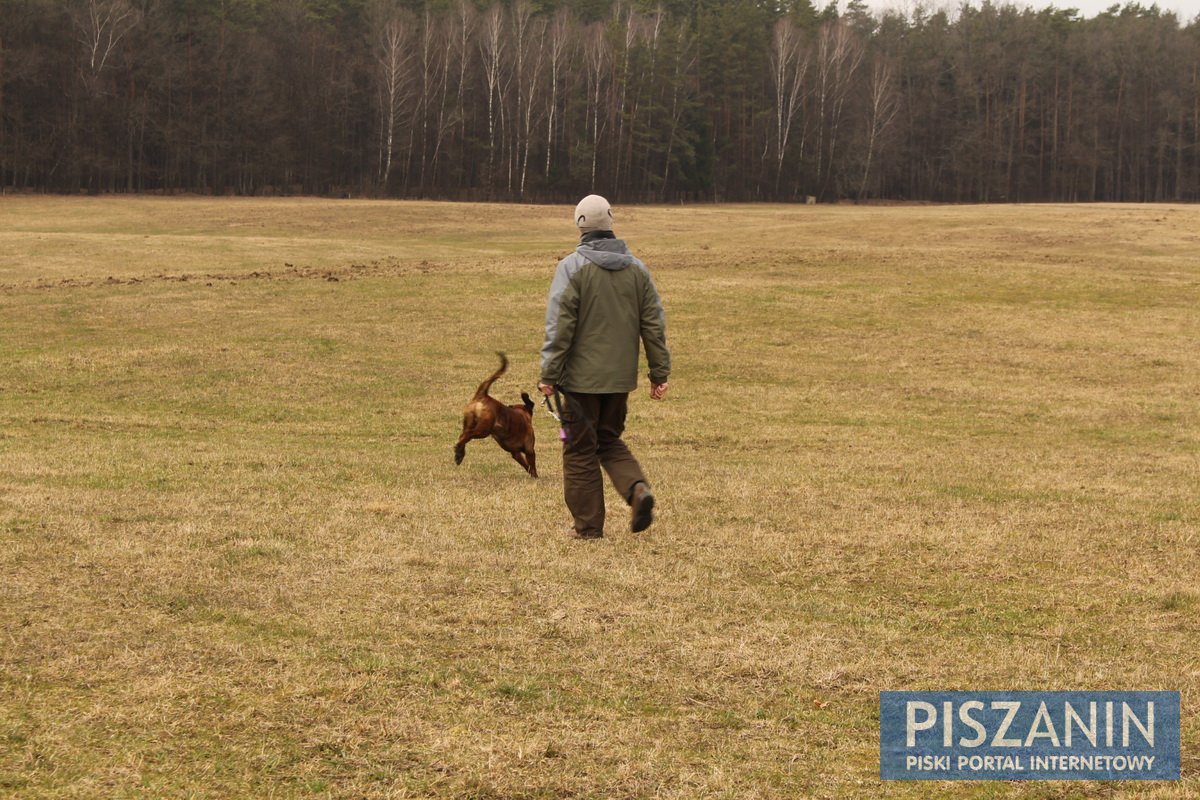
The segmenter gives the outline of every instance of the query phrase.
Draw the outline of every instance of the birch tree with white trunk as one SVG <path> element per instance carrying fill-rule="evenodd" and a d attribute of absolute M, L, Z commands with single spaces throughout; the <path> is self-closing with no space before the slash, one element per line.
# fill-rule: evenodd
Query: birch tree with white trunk
<path fill-rule="evenodd" d="M 583 48 L 587 87 L 587 116 L 591 121 L 592 145 L 590 179 L 591 190 L 596 192 L 596 176 L 601 137 L 607 124 L 606 104 L 602 102 L 602 95 L 607 86 L 605 79 L 611 58 L 611 49 L 602 24 L 597 22 L 592 24 L 586 31 Z"/>
<path fill-rule="evenodd" d="M 493 3 L 484 14 L 480 23 L 479 46 L 487 96 L 488 162 L 488 183 L 494 189 L 494 178 L 497 120 L 502 110 L 500 106 L 502 99 L 501 86 L 508 39 L 504 7 L 498 3 Z"/>
<path fill-rule="evenodd" d="M 534 126 L 540 121 L 541 105 L 537 101 L 545 70 L 547 25 L 545 19 L 532 19 L 532 6 L 527 0 L 515 0 L 512 11 L 512 21 L 515 56 L 515 79 L 517 94 L 517 121 L 518 197 L 524 197 L 528 167 L 534 136 Z"/>
<path fill-rule="evenodd" d="M 816 51 L 816 87 L 818 106 L 817 186 L 822 190 L 834 165 L 836 148 L 845 101 L 851 87 L 853 77 L 864 57 L 864 48 L 851 29 L 841 19 L 823 24 L 818 33 Z"/>
<path fill-rule="evenodd" d="M 569 9 L 564 6 L 558 10 L 549 24 L 546 42 L 549 74 L 549 89 L 546 110 L 547 126 L 544 176 L 549 179 L 559 109 L 559 91 L 563 71 L 573 38 L 572 15 Z"/>
<path fill-rule="evenodd" d="M 775 25 L 770 54 L 771 80 L 774 96 L 773 131 L 775 143 L 775 189 L 777 194 L 794 121 L 805 97 L 805 80 L 810 62 L 809 54 L 803 47 L 801 32 L 789 18 L 782 18 Z M 803 149 L 799 157 L 803 158 Z"/>
<path fill-rule="evenodd" d="M 413 26 L 406 13 L 395 7 L 378 6 L 374 10 L 375 31 L 374 54 L 377 67 L 379 105 L 381 118 L 378 179 L 381 187 L 386 191 L 391 176 L 397 128 L 408 101 L 414 55 L 412 46 Z"/>
<path fill-rule="evenodd" d="M 874 157 L 880 140 L 899 112 L 900 107 L 899 98 L 894 86 L 894 72 L 891 63 L 879 56 L 874 63 L 868 92 L 869 118 L 865 165 L 859 192 L 860 200 L 865 196 L 869 186 L 869 179 Z"/>
<path fill-rule="evenodd" d="M 141 21 L 141 13 L 126 0 L 86 0 L 81 6 L 76 8 L 73 15 L 78 41 L 83 45 L 85 54 L 84 76 L 90 88 L 94 90 L 96 80 L 110 62 L 120 43 Z"/>

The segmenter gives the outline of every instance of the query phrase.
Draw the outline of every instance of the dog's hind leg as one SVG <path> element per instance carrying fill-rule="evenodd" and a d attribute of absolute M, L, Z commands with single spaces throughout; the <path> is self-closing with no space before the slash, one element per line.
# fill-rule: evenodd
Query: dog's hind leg
<path fill-rule="evenodd" d="M 525 456 L 528 465 L 527 470 L 533 478 L 538 478 L 537 467 L 536 469 L 535 432 L 531 424 L 529 428 L 521 449 Z"/>
<path fill-rule="evenodd" d="M 536 468 L 527 461 L 527 454 L 519 450 L 517 451 L 511 451 L 510 454 L 515 461 L 528 473 L 532 476 L 537 477 L 536 472 Z"/>

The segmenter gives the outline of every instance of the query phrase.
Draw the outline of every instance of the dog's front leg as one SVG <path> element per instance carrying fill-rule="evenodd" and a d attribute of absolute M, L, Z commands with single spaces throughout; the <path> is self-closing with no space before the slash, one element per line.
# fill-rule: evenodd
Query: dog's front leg
<path fill-rule="evenodd" d="M 476 437 L 473 434 L 473 421 L 469 421 L 464 417 L 463 426 L 463 430 L 455 445 L 454 449 L 455 461 L 456 465 L 460 465 L 465 457 L 465 446 L 467 442 Z"/>

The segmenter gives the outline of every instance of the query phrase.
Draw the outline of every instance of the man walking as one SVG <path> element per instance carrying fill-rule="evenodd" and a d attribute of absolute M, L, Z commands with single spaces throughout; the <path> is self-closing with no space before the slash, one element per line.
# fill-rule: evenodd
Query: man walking
<path fill-rule="evenodd" d="M 647 529 L 653 520 L 654 497 L 640 466 L 621 438 L 624 429 L 628 393 L 636 388 L 639 340 L 646 346 L 652 400 L 661 400 L 668 389 L 670 358 L 665 335 L 665 318 L 658 292 L 645 265 L 612 232 L 613 215 L 608 201 L 597 195 L 589 195 L 579 202 L 573 217 L 582 237 L 578 248 L 558 264 L 549 295 L 539 388 L 546 397 L 558 390 L 565 398 L 566 436 L 563 449 L 564 495 L 575 522 L 570 535 L 583 540 L 602 537 L 605 515 L 601 466 L 632 510 L 631 528 L 635 533 Z"/>

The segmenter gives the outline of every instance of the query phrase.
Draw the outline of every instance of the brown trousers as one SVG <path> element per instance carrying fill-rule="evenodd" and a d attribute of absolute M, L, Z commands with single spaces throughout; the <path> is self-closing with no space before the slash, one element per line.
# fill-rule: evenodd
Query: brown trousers
<path fill-rule="evenodd" d="M 619 494 L 629 503 L 636 483 L 645 481 L 640 465 L 620 437 L 624 430 L 628 393 L 601 394 L 565 393 L 568 438 L 563 447 L 564 494 L 567 506 L 574 518 L 574 529 L 585 536 L 603 533 L 605 516 L 604 491 L 601 467 L 608 475 Z"/>

